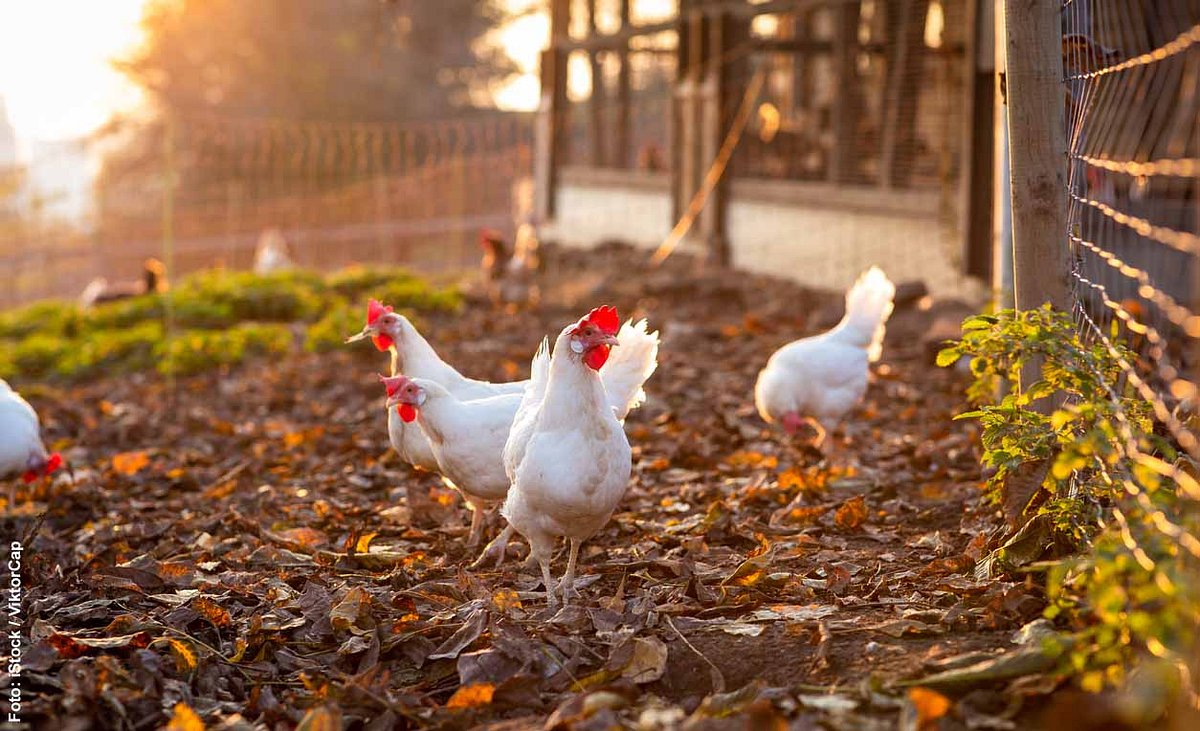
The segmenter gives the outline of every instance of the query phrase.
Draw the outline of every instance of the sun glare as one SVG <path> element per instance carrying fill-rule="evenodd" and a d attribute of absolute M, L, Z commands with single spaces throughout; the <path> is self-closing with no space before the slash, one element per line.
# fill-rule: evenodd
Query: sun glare
<path fill-rule="evenodd" d="M 40 0 L 33 2 L 0 3 L 0 95 L 4 98 L 11 122 L 22 141 L 83 136 L 97 127 L 114 111 L 137 103 L 138 94 L 108 62 L 138 42 L 140 35 L 139 22 L 143 0 Z"/>

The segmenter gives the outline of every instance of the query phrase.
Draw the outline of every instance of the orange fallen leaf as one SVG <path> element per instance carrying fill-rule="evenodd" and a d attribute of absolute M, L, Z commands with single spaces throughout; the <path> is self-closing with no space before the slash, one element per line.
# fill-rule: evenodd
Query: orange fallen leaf
<path fill-rule="evenodd" d="M 731 454 L 724 460 L 727 465 L 737 468 L 759 468 L 774 469 L 778 464 L 778 457 L 766 455 L 758 452 L 741 450 Z"/>
<path fill-rule="evenodd" d="M 207 597 L 200 597 L 193 600 L 189 606 L 195 611 L 210 622 L 217 627 L 225 627 L 232 624 L 231 614 L 213 600 Z"/>
<path fill-rule="evenodd" d="M 848 530 L 856 529 L 867 519 L 867 510 L 863 496 L 857 496 L 848 500 L 839 507 L 835 514 L 835 522 L 838 527 Z"/>
<path fill-rule="evenodd" d="M 495 686 L 489 683 L 478 683 L 459 687 L 446 703 L 446 708 L 466 708 L 483 706 L 491 703 L 495 692 Z"/>
<path fill-rule="evenodd" d="M 936 728 L 935 722 L 949 711 L 952 705 L 950 700 L 938 692 L 922 687 L 913 687 L 908 692 L 908 697 L 916 711 L 917 715 L 916 728 L 920 731 L 928 731 Z"/>
<path fill-rule="evenodd" d="M 149 457 L 147 452 L 143 451 L 136 451 L 120 453 L 114 456 L 111 461 L 113 470 L 121 474 L 128 476 L 132 476 L 136 474 L 149 464 Z"/>
<path fill-rule="evenodd" d="M 355 553 L 368 553 L 370 544 L 374 538 L 378 536 L 378 532 L 370 532 L 361 535 L 358 538 L 355 545 Z"/>
<path fill-rule="evenodd" d="M 298 544 L 305 547 L 311 548 L 328 542 L 327 536 L 321 531 L 316 529 L 305 527 L 286 530 L 280 533 L 280 536 L 287 540 Z"/>
<path fill-rule="evenodd" d="M 516 591 L 511 589 L 501 589 L 492 594 L 492 603 L 498 611 L 505 612 L 510 609 L 521 608 L 522 604 Z"/>
<path fill-rule="evenodd" d="M 197 714 L 185 702 L 179 702 L 174 707 L 173 714 L 166 727 L 166 731 L 204 731 L 205 727 L 203 722 Z"/>
<path fill-rule="evenodd" d="M 311 708 L 296 727 L 297 731 L 341 731 L 343 723 L 340 710 L 326 705 Z"/>

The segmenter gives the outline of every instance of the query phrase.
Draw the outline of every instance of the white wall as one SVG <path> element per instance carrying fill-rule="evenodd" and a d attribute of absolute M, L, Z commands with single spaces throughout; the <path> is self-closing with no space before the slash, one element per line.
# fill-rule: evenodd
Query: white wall
<path fill-rule="evenodd" d="M 726 222 L 735 268 L 787 277 L 812 287 L 840 290 L 852 283 L 859 273 L 872 265 L 880 265 L 894 281 L 922 280 L 936 297 L 961 297 L 980 302 L 986 291 L 984 284 L 960 273 L 956 258 L 960 243 L 957 235 L 940 211 L 941 203 L 936 193 L 881 191 L 872 187 L 852 188 L 819 184 L 736 181 L 732 187 Z M 542 229 L 543 238 L 572 246 L 590 247 L 605 240 L 618 239 L 647 249 L 659 246 L 672 226 L 670 195 L 666 185 L 656 186 L 640 181 L 621 186 L 618 170 L 592 178 L 590 173 L 565 176 L 558 188 L 556 221 Z"/>
<path fill-rule="evenodd" d="M 606 240 L 621 240 L 640 247 L 656 248 L 670 231 L 672 205 L 666 176 L 615 171 L 581 171 L 574 173 L 565 169 L 557 189 L 555 220 L 539 229 L 542 239 L 556 241 L 569 246 L 589 247 Z"/>

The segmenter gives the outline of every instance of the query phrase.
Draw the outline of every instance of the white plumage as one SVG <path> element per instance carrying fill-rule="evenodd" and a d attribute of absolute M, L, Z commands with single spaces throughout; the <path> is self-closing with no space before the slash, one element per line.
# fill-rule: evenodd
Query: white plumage
<path fill-rule="evenodd" d="M 39 419 L 31 405 L 5 381 L 0 378 L 0 480 L 20 476 L 28 483 L 41 475 L 52 473 L 61 463 L 61 456 L 49 454 L 41 440 Z M 12 507 L 14 490 L 10 489 L 9 507 Z"/>
<path fill-rule="evenodd" d="M 846 313 L 837 326 L 827 332 L 794 341 L 777 350 L 760 373 L 755 388 L 755 401 L 759 413 L 767 423 L 781 422 L 788 432 L 794 432 L 805 418 L 817 419 L 821 441 L 827 428 L 835 427 L 860 401 L 867 390 L 869 364 L 880 358 L 886 322 L 892 311 L 895 287 L 879 267 L 872 267 L 859 278 L 846 294 Z"/>
<path fill-rule="evenodd" d="M 551 583 L 550 561 L 558 536 L 566 537 L 570 543 L 568 566 L 561 585 L 564 601 L 569 601 L 580 545 L 605 526 L 624 493 L 631 471 L 631 448 L 592 355 L 595 348 L 616 342 L 616 311 L 602 308 L 560 332 L 549 359 L 541 349 L 532 367 L 533 378 L 529 381 L 505 448 L 506 471 L 513 482 L 501 511 L 513 528 L 530 542 L 531 554 L 541 567 L 549 604 L 554 607 L 556 587 Z M 643 383 L 655 367 L 642 367 L 643 379 L 635 383 L 639 395 Z M 656 334 L 646 334 L 644 322 L 630 329 L 654 339 L 656 353 Z M 635 378 L 623 384 L 629 388 Z"/>
<path fill-rule="evenodd" d="M 263 231 L 260 237 L 256 247 L 253 271 L 260 275 L 290 270 L 296 267 L 290 253 L 290 246 L 280 230 L 276 228 L 270 228 Z"/>
<path fill-rule="evenodd" d="M 461 402 L 507 394 L 525 394 L 527 381 L 496 383 L 468 378 L 446 363 L 406 317 L 373 300 L 369 306 L 366 327 L 348 341 L 371 337 L 379 349 L 390 351 L 392 357 L 391 374 L 429 380 L 439 384 Z M 645 399 L 640 385 L 652 374 L 657 364 L 658 334 L 647 332 L 646 322 L 626 323 L 618 334 L 619 345 L 600 372 L 611 407 L 618 418 L 622 419 Z M 389 438 L 401 457 L 414 466 L 431 471 L 439 471 L 436 457 L 418 425 L 403 423 L 392 408 L 388 413 Z M 550 357 L 546 353 L 543 358 L 547 363 Z"/>
<path fill-rule="evenodd" d="M 394 413 L 403 425 L 403 410 L 408 406 L 407 415 L 415 420 L 404 425 L 411 432 L 414 426 L 425 436 L 439 472 L 461 493 L 473 512 L 468 547 L 477 545 L 482 534 L 484 512 L 504 499 L 510 484 L 500 456 L 522 396 L 518 394 L 504 394 L 471 401 L 460 400 L 438 383 L 429 379 L 395 376 L 384 380 L 389 396 L 389 421 Z"/>

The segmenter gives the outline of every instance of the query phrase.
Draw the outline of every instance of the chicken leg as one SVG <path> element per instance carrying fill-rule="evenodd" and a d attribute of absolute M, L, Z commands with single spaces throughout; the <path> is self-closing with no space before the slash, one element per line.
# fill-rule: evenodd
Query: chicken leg
<path fill-rule="evenodd" d="M 573 586 L 576 572 L 577 560 L 582 541 L 572 538 L 570 541 L 570 550 L 567 568 L 562 580 L 556 588 L 557 590 L 561 590 L 564 606 L 568 606 L 571 594 L 578 595 Z"/>
<path fill-rule="evenodd" d="M 512 535 L 515 531 L 511 525 L 506 525 L 502 532 L 494 539 L 486 545 L 479 557 L 468 567 L 473 570 L 481 568 L 487 559 L 494 556 L 495 560 L 495 567 L 499 568 L 504 561 L 507 544 Z"/>

